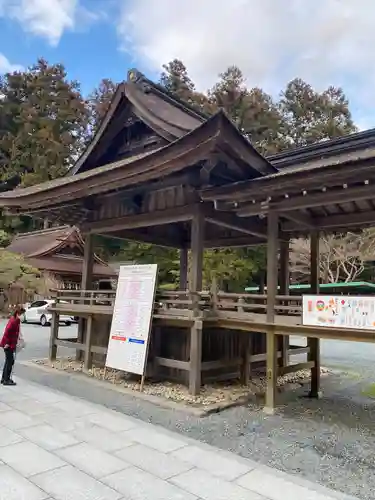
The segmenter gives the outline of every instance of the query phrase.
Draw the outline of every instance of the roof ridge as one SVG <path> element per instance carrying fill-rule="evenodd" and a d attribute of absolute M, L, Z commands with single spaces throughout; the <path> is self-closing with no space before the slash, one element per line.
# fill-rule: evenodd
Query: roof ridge
<path fill-rule="evenodd" d="M 18 239 L 32 237 L 38 235 L 47 234 L 64 230 L 71 228 L 72 230 L 76 230 L 75 226 L 63 225 L 59 226 L 53 227 L 48 228 L 31 231 L 16 234 L 14 239 Z"/>
<path fill-rule="evenodd" d="M 128 76 L 127 81 L 135 84 L 144 83 L 148 85 L 168 99 L 170 101 L 172 101 L 179 106 L 178 107 L 191 112 L 197 117 L 205 120 L 209 119 L 211 115 L 197 109 L 194 106 L 183 100 L 168 90 L 160 84 L 154 82 L 148 78 L 141 72 L 135 68 L 128 70 Z"/>

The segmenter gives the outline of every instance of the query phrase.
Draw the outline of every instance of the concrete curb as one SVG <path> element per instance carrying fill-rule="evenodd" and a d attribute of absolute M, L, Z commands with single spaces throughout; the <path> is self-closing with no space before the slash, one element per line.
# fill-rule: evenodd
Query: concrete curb
<path fill-rule="evenodd" d="M 141 400 L 151 403 L 163 408 L 187 413 L 196 417 L 201 418 L 206 417 L 212 414 L 231 408 L 248 404 L 250 402 L 256 402 L 256 396 L 247 396 L 241 397 L 235 401 L 226 403 L 220 403 L 208 405 L 204 408 L 197 408 L 186 404 L 168 400 L 161 397 L 151 395 L 136 391 L 114 384 L 96 379 L 80 372 L 67 372 L 48 367 L 44 365 L 40 365 L 32 361 L 22 361 L 17 364 L 25 367 L 29 370 L 38 372 L 42 372 L 46 374 L 52 374 L 56 377 L 60 377 L 78 380 L 96 387 Z M 39 381 L 38 377 L 31 377 L 33 381 L 44 385 L 42 381 Z"/>

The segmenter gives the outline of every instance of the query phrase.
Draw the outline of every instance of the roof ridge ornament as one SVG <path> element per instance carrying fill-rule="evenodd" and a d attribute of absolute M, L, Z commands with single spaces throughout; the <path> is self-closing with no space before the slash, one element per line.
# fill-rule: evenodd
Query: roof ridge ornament
<path fill-rule="evenodd" d="M 144 76 L 140 71 L 135 68 L 128 70 L 128 74 L 127 77 L 128 81 L 134 83 L 138 83 Z"/>

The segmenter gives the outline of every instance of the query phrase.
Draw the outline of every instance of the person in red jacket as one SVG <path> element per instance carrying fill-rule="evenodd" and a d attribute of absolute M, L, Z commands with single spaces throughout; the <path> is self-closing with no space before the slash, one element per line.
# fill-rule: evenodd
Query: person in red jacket
<path fill-rule="evenodd" d="M 24 309 L 17 307 L 13 314 L 10 318 L 5 328 L 3 336 L 1 340 L 0 345 L 4 350 L 5 356 L 5 361 L 1 381 L 2 385 L 16 385 L 16 383 L 11 379 L 11 375 L 14 363 L 14 357 L 16 350 L 20 332 L 20 315 L 24 313 Z"/>

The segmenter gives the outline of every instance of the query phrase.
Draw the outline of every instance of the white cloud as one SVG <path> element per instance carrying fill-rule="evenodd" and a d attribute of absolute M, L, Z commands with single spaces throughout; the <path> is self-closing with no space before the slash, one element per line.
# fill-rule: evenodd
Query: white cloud
<path fill-rule="evenodd" d="M 7 17 L 20 23 L 24 31 L 46 39 L 52 46 L 57 45 L 65 30 L 73 29 L 75 21 L 75 17 L 78 7 L 78 0 L 0 0 L 0 16 Z"/>
<path fill-rule="evenodd" d="M 21 65 L 13 64 L 6 58 L 6 56 L 1 53 L 0 54 L 0 74 L 9 73 L 20 70 L 22 70 L 22 66 Z"/>
<path fill-rule="evenodd" d="M 213 84 L 218 74 L 232 64 L 236 64 L 243 70 L 249 85 L 258 85 L 273 93 L 277 92 L 292 78 L 300 76 L 320 88 L 329 84 L 342 85 L 351 93 L 351 89 L 360 92 L 363 102 L 370 97 L 373 101 L 375 90 L 375 31 L 374 27 L 375 4 L 373 0 L 253 0 L 192 0 L 188 1 L 164 0 L 118 0 L 122 8 L 118 28 L 122 48 L 131 52 L 145 66 L 152 70 L 159 70 L 162 64 L 174 58 L 180 58 L 185 62 L 192 78 L 200 88 L 207 88 Z"/>

